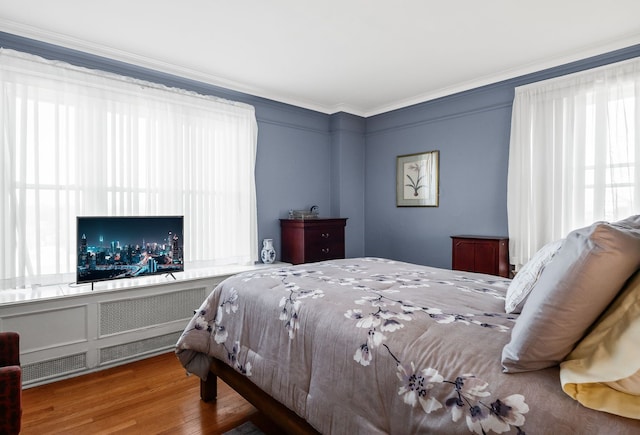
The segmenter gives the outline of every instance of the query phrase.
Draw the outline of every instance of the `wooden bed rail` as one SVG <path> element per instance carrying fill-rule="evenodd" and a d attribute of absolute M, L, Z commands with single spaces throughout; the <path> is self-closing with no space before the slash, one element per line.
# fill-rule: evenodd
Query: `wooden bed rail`
<path fill-rule="evenodd" d="M 217 379 L 218 377 L 232 388 L 275 424 L 282 429 L 284 433 L 293 435 L 298 434 L 318 435 L 319 433 L 302 418 L 279 402 L 260 389 L 245 376 L 239 373 L 221 361 L 214 359 L 212 362 L 209 375 L 206 381 L 200 381 L 200 395 L 202 400 L 206 402 L 216 399 L 217 393 Z"/>

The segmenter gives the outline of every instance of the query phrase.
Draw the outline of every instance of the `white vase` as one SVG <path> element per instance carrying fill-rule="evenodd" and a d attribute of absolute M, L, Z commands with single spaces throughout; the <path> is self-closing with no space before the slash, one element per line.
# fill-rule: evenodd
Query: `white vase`
<path fill-rule="evenodd" d="M 273 239 L 263 239 L 263 247 L 261 251 L 261 258 L 262 262 L 266 264 L 270 264 L 275 261 L 276 253 L 273 247 Z"/>

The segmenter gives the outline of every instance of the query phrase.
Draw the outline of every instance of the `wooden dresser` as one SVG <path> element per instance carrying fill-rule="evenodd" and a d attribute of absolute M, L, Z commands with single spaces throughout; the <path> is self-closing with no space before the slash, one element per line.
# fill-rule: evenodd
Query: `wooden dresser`
<path fill-rule="evenodd" d="M 452 269 L 490 274 L 505 277 L 510 277 L 510 269 L 508 255 L 508 238 L 504 237 L 500 237 L 469 235 L 450 236 L 452 237 Z"/>
<path fill-rule="evenodd" d="M 281 257 L 282 261 L 294 264 L 306 263 L 334 259 L 345 258 L 345 234 L 346 218 L 315 218 L 313 219 L 280 219 L 281 227 Z"/>

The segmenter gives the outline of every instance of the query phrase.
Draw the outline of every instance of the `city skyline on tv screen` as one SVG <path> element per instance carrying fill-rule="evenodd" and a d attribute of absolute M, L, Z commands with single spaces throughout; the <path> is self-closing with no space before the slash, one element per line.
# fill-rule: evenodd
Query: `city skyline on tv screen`
<path fill-rule="evenodd" d="M 184 271 L 184 257 L 183 216 L 159 216 L 155 217 L 77 217 L 77 239 L 78 243 L 77 260 L 77 283 L 144 276 L 164 273 L 169 274 Z"/>

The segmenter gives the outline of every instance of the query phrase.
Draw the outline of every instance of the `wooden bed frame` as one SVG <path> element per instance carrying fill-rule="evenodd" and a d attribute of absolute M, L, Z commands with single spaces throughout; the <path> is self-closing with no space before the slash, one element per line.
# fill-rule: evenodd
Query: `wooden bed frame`
<path fill-rule="evenodd" d="M 221 361 L 214 358 L 210 367 L 210 371 L 206 381 L 200 381 L 200 396 L 203 401 L 208 402 L 216 399 L 217 395 L 217 379 L 218 377 L 237 392 L 287 434 L 295 434 L 318 435 L 320 433 L 310 425 L 305 420 L 260 389 L 245 376 L 236 371 Z"/>

